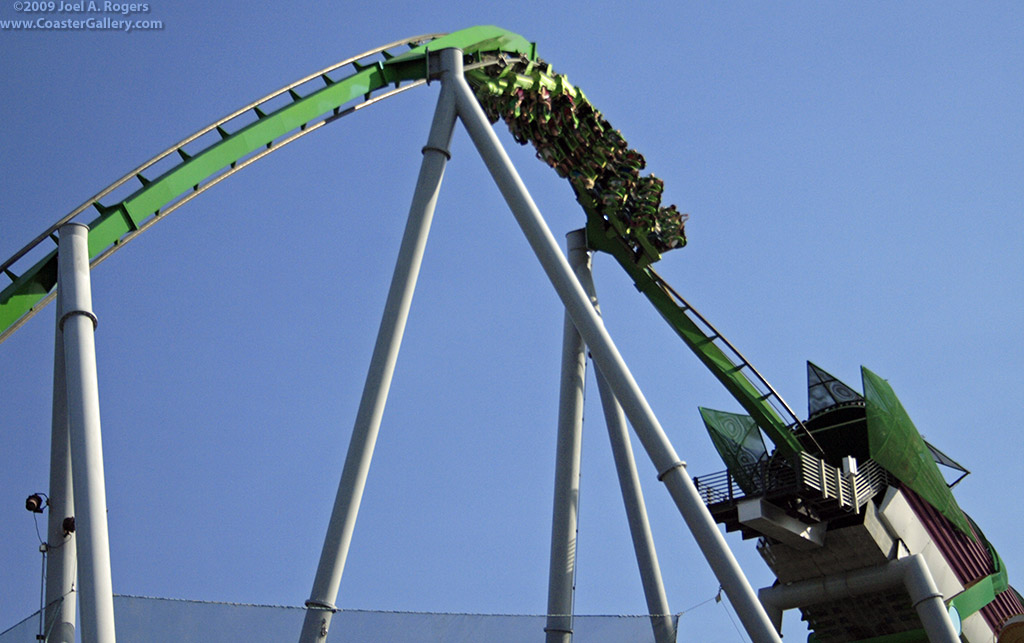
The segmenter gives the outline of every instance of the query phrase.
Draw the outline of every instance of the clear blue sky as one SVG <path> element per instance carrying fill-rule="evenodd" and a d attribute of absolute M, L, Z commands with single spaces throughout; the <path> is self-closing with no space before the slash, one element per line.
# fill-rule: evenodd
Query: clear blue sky
<path fill-rule="evenodd" d="M 164 30 L 130 33 L 0 32 L 4 98 L 0 103 L 0 258 L 6 258 L 55 220 L 140 163 L 233 109 L 343 58 L 406 36 L 493 23 L 537 41 L 541 55 L 583 89 L 666 183 L 666 198 L 691 214 L 688 247 L 668 254 L 657 269 L 733 341 L 797 409 L 805 409 L 805 360 L 810 359 L 858 389 L 860 364 L 888 378 L 924 436 L 975 472 L 957 487 L 958 498 L 1000 552 L 1018 586 L 1024 585 L 1019 440 L 1024 280 L 1024 10 L 1019 3 L 536 3 L 398 3 L 371 8 L 152 2 L 149 14 Z M 300 606 L 308 596 L 435 99 L 430 86 L 340 121 L 257 163 L 178 211 L 93 272 L 114 587 L 117 593 Z M 518 613 L 544 612 L 562 311 L 465 134 L 458 132 L 338 603 L 345 608 Z M 53 320 L 50 308 L 0 346 L 0 631 L 38 607 L 39 543 L 23 498 L 47 487 Z M 704 432 L 696 406 L 739 409 L 605 256 L 594 267 L 607 325 L 692 475 L 723 469 Z M 644 604 L 594 386 L 587 399 L 577 602 L 578 613 L 639 613 Z M 678 612 L 713 596 L 718 586 L 650 466 L 640 463 L 671 607 Z M 557 237 L 585 222 L 568 186 L 523 148 L 512 155 Z M 693 640 L 739 640 L 724 609 L 711 603 L 681 617 Z M 728 536 L 755 588 L 773 580 L 751 543 Z M 799 641 L 804 628 L 792 613 L 785 631 Z M 0 19 L 20 17 L 7 1 Z"/>

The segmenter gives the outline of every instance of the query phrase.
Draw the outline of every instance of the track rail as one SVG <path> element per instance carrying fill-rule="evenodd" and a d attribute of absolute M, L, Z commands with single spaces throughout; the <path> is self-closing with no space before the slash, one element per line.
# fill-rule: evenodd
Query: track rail
<path fill-rule="evenodd" d="M 649 261 L 639 260 L 635 251 L 621 240 L 610 225 L 601 223 L 599 217 L 590 217 L 588 224 L 588 243 L 594 248 L 611 254 L 633 280 L 637 288 L 651 303 L 697 357 L 744 408 L 775 445 L 784 453 L 796 454 L 809 449 L 822 453 L 822 449 L 814 441 L 810 433 L 782 397 L 749 361 L 702 315 L 651 268 Z M 579 199 L 584 209 L 596 207 L 584 194 Z"/>
<path fill-rule="evenodd" d="M 482 60 L 488 52 L 534 55 L 534 46 L 520 37 L 494 27 L 476 27 L 448 35 L 428 34 L 390 43 L 345 60 L 300 79 L 256 101 L 250 103 L 180 141 L 111 184 L 53 224 L 0 266 L 0 272 L 9 282 L 0 293 L 0 343 L 53 299 L 56 283 L 56 230 L 66 223 L 86 217 L 86 212 L 99 212 L 90 222 L 89 256 L 94 267 L 160 219 L 234 173 L 295 140 L 343 116 L 429 81 L 428 48 L 456 47 Z M 135 192 L 108 206 L 100 201 L 135 180 L 141 185 Z M 55 245 L 33 264 L 27 256 L 41 254 L 49 241 Z M 352 74 L 335 79 L 339 70 L 350 67 Z M 405 46 L 413 49 L 396 55 L 389 50 Z M 162 172 L 152 179 L 143 174 L 151 170 Z M 287 103 L 272 110 L 269 105 L 278 105 L 284 96 Z"/>
<path fill-rule="evenodd" d="M 427 34 L 389 43 L 312 73 L 234 111 L 170 147 L 108 186 L 47 228 L 0 266 L 0 272 L 9 282 L 0 293 L 0 343 L 54 299 L 56 288 L 56 231 L 64 224 L 98 213 L 89 223 L 89 261 L 94 267 L 170 213 L 228 177 L 290 143 L 346 115 L 429 82 L 431 74 L 429 51 L 455 47 L 467 56 L 465 72 L 493 119 L 503 118 L 519 143 L 533 142 L 541 159 L 569 180 L 588 219 L 588 241 L 593 249 L 611 253 L 681 338 L 744 407 L 777 446 L 789 454 L 805 450 L 796 434 L 803 427 L 791 409 L 747 360 L 649 267 L 665 251 L 685 244 L 682 216 L 672 206 L 660 207 L 661 180 L 638 174 L 645 162 L 605 120 L 581 92 L 537 57 L 535 46 L 518 35 L 484 25 L 449 34 Z M 134 182 L 137 190 L 117 200 Z M 404 47 L 410 50 L 395 55 L 392 50 Z"/>
<path fill-rule="evenodd" d="M 169 177 L 184 170 L 195 158 L 204 156 L 229 138 L 225 134 L 239 119 L 252 112 L 257 122 L 278 115 L 283 109 L 268 114 L 265 105 L 286 94 L 295 100 L 298 96 L 296 89 L 319 78 L 328 87 L 335 83 L 329 75 L 352 64 L 358 75 L 366 59 L 402 46 L 416 47 L 443 34 L 428 34 L 390 43 L 344 60 L 291 83 L 230 113 L 173 145 L 115 181 L 50 226 L 0 266 L 0 271 L 11 282 L 0 296 L 0 341 L 4 340 L 54 298 L 56 248 L 20 275 L 13 270 L 24 257 L 49 241 L 56 245 L 56 231 L 62 226 L 95 209 L 101 215 L 90 223 L 91 234 L 100 229 L 101 241 L 90 241 L 90 264 L 96 266 L 160 219 L 234 173 L 342 115 L 424 83 L 425 79 L 414 81 L 374 98 L 367 92 L 363 101 L 341 111 L 340 106 L 332 108 L 328 114 L 313 122 L 302 123 L 298 132 L 280 134 L 263 143 L 263 150 L 240 155 L 218 171 L 194 183 L 192 189 L 167 200 L 148 216 L 125 216 L 129 211 L 129 203 L 136 203 L 158 188 L 143 173 L 169 158 L 178 160 L 177 165 L 161 175 L 161 179 L 170 182 Z M 105 206 L 100 201 L 123 186 L 136 180 L 143 186 L 131 196 L 113 206 Z M 219 132 L 221 141 L 190 153 L 186 149 L 211 132 Z M 115 224 L 119 233 L 111 239 Z M 92 251 L 102 243 L 104 247 L 96 253 Z"/>

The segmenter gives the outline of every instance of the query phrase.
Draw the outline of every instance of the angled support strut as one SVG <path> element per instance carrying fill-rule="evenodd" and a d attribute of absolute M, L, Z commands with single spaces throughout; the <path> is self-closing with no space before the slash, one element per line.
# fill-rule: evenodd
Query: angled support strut
<path fill-rule="evenodd" d="M 307 610 L 300 639 L 301 643 L 319 643 L 326 640 L 333 614 L 336 610 L 335 604 L 364 488 L 408 315 L 441 182 L 449 156 L 448 151 L 455 123 L 455 99 L 450 78 L 462 76 L 462 57 L 458 50 L 445 50 L 440 53 L 442 63 L 441 89 L 413 198 L 407 223 L 366 380 L 310 598 L 306 602 Z"/>
<path fill-rule="evenodd" d="M 579 332 L 590 349 L 595 363 L 620 401 L 628 418 L 689 528 L 752 639 L 759 642 L 780 642 L 779 637 L 699 495 L 690 477 L 595 311 L 515 169 L 465 79 L 460 76 L 455 81 L 458 114 L 523 232 Z"/>

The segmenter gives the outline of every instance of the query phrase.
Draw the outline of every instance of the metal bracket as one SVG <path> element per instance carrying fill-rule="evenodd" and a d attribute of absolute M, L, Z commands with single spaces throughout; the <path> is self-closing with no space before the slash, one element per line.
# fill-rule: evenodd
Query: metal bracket
<path fill-rule="evenodd" d="M 59 328 L 62 332 L 66 321 L 70 317 L 78 315 L 82 315 L 87 317 L 92 321 L 94 332 L 98 326 L 98 319 L 92 312 L 81 310 L 76 310 L 74 311 L 70 311 L 62 316 L 59 322 Z"/>
<path fill-rule="evenodd" d="M 663 481 L 664 477 L 676 469 L 683 468 L 687 468 L 687 463 L 681 460 L 671 465 L 663 471 L 659 473 L 657 477 L 658 481 Z"/>
<path fill-rule="evenodd" d="M 426 145 L 421 149 L 421 153 L 425 154 L 428 151 L 433 151 L 438 152 L 442 154 L 450 161 L 451 159 L 451 155 L 449 151 L 439 147 Z"/>
<path fill-rule="evenodd" d="M 336 605 L 311 599 L 304 602 L 305 607 L 313 609 L 326 610 L 335 613 L 340 610 Z"/>
<path fill-rule="evenodd" d="M 425 68 L 425 76 L 428 86 L 432 80 L 439 80 L 443 71 L 441 62 L 440 51 L 431 51 L 426 47 L 424 52 Z"/>

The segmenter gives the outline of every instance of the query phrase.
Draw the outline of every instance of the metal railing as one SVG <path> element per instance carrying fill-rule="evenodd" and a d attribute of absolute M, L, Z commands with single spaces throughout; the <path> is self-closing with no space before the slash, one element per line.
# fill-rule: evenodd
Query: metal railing
<path fill-rule="evenodd" d="M 871 498 L 890 484 L 890 474 L 871 459 L 860 463 L 856 474 L 846 475 L 839 469 L 804 451 L 792 460 L 781 457 L 770 458 L 732 470 L 723 471 L 696 477 L 694 482 L 701 497 L 709 506 L 724 503 L 731 504 L 747 498 L 799 497 L 817 504 L 834 504 L 837 508 L 857 513 Z"/>
<path fill-rule="evenodd" d="M 728 470 L 697 477 L 694 482 L 703 500 L 709 505 L 725 502 L 733 502 L 749 497 L 757 497 L 795 492 L 799 487 L 799 476 L 789 460 L 783 457 L 763 459 L 735 470 Z"/>

